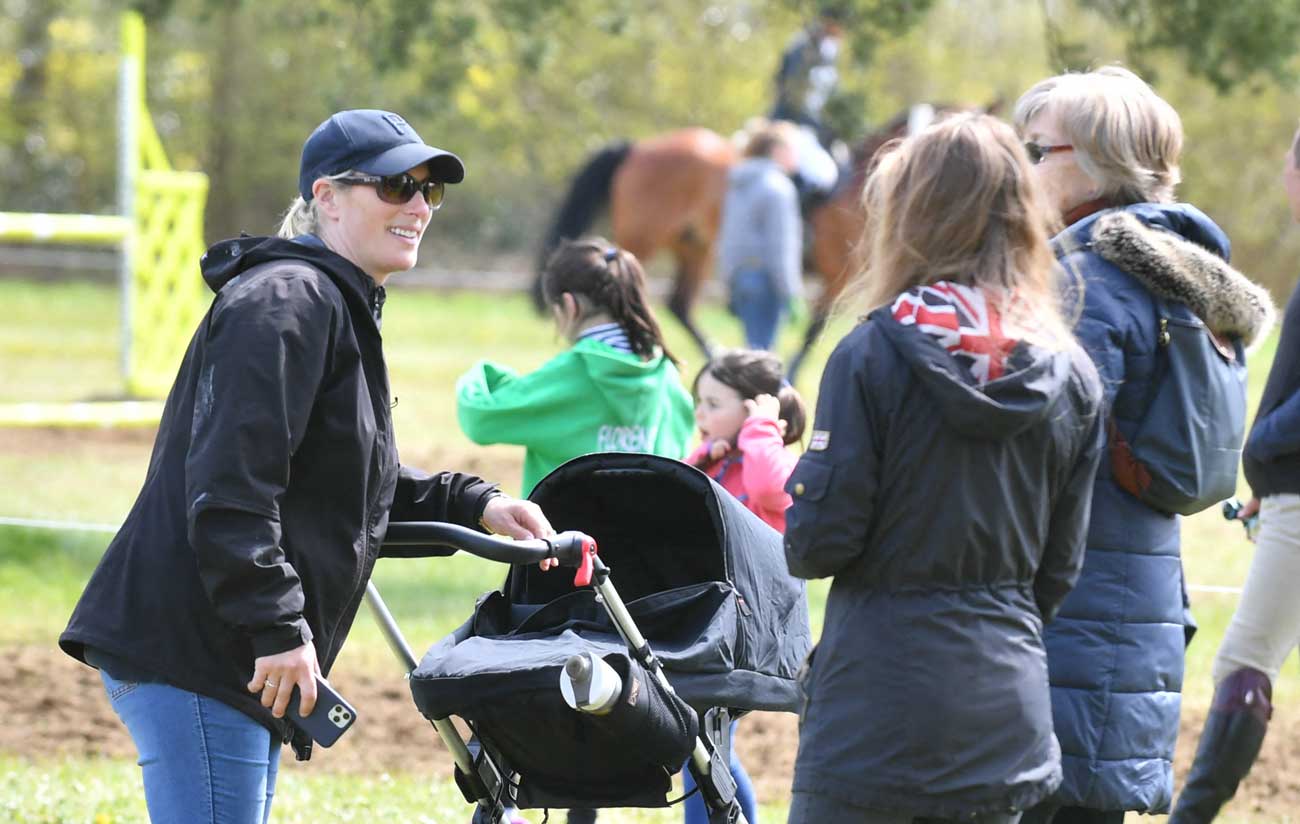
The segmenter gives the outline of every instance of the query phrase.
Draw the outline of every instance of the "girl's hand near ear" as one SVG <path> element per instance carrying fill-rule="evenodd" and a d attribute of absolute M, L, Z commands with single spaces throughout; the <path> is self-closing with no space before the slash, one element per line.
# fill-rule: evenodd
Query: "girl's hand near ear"
<path fill-rule="evenodd" d="M 776 420 L 781 436 L 784 437 L 789 423 L 780 417 L 780 402 L 778 398 L 770 394 L 761 394 L 752 399 L 748 399 L 743 402 L 748 414 L 747 420 L 755 418 L 767 418 Z"/>
<path fill-rule="evenodd" d="M 780 420 L 780 402 L 776 396 L 769 394 L 761 394 L 752 399 L 747 399 L 743 401 L 745 407 L 748 413 L 748 418 L 763 417 Z"/>

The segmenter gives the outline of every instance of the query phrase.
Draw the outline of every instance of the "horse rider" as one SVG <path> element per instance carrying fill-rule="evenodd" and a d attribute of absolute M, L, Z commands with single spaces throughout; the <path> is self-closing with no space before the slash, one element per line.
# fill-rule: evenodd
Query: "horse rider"
<path fill-rule="evenodd" d="M 802 201 L 828 196 L 839 177 L 838 163 L 826 148 L 834 138 L 822 120 L 822 111 L 838 82 L 837 62 L 843 30 L 844 13 L 837 5 L 822 6 L 816 19 L 792 37 L 783 53 L 775 79 L 776 100 L 770 115 L 771 120 L 787 120 L 799 126 L 797 144 L 799 167 L 795 180 Z"/>

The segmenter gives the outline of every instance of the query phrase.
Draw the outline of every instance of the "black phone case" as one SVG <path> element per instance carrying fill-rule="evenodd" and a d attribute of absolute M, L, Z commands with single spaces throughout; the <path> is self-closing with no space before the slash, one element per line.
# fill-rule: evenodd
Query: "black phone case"
<path fill-rule="evenodd" d="M 339 739 L 342 735 L 356 720 L 356 710 L 344 699 L 324 680 L 318 677 L 316 681 L 317 689 L 317 703 L 311 715 L 304 717 L 299 712 L 300 689 L 295 687 L 286 711 L 286 716 L 294 725 L 308 734 L 317 745 L 328 748 Z"/>

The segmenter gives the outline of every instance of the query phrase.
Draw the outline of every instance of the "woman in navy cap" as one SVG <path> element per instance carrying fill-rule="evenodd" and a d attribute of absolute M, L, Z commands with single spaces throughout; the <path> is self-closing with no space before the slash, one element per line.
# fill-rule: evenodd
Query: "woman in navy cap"
<path fill-rule="evenodd" d="M 94 572 L 59 642 L 66 652 L 99 669 L 111 702 L 138 748 L 150 818 L 156 822 L 262 824 L 269 816 L 281 743 L 291 743 L 301 760 L 309 756 L 311 742 L 284 719 L 294 688 L 307 715 L 316 701 L 315 675 L 327 675 L 356 614 L 390 520 L 447 520 L 521 538 L 551 535 L 552 528 L 536 505 L 504 496 L 490 483 L 460 472 L 425 474 L 399 464 L 390 412 L 391 400 L 379 331 L 386 278 L 415 265 L 419 242 L 448 185 L 463 180 L 463 163 L 453 154 L 426 144 L 403 118 L 381 110 L 337 112 L 314 131 L 303 147 L 297 197 L 276 237 L 227 239 L 208 250 L 200 266 L 216 297 L 189 346 L 166 404 L 144 485 L 127 519 Z"/>

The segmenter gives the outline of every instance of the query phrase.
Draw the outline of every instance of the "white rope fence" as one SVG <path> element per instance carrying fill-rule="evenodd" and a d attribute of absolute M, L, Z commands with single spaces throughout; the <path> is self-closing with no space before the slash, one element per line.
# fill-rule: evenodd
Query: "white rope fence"
<path fill-rule="evenodd" d="M 120 527 L 108 524 L 99 524 L 69 521 L 62 521 L 0 517 L 0 526 L 8 526 L 37 529 L 50 529 L 64 531 L 79 531 L 115 534 Z"/>
<path fill-rule="evenodd" d="M 104 533 L 116 533 L 119 527 L 115 525 L 87 523 L 82 522 L 16 518 L 0 516 L 0 526 L 9 526 L 25 528 Z M 1215 594 L 1239 595 L 1243 591 L 1240 587 L 1188 584 L 1187 589 L 1192 592 Z"/>

